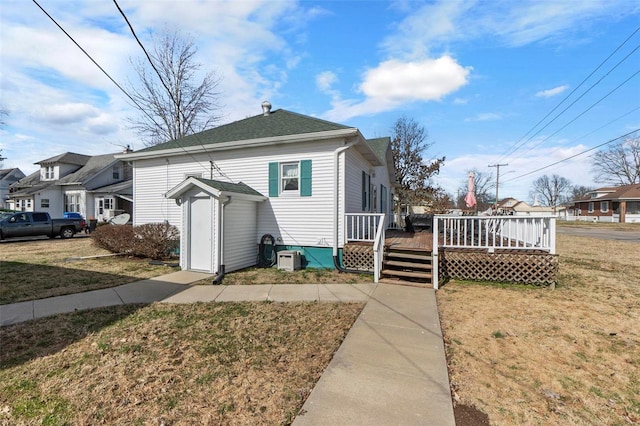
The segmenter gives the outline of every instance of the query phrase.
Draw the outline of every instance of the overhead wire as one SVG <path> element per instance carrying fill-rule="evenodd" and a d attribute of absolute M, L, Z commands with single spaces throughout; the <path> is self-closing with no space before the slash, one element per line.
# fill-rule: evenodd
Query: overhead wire
<path fill-rule="evenodd" d="M 637 129 L 595 146 L 566 158 L 547 165 L 539 168 L 535 170 L 528 172 L 507 180 L 503 183 L 506 183 L 514 181 L 546 169 L 569 160 L 585 154 L 606 145 L 610 144 L 614 142 L 625 138 L 639 131 L 640 131 L 640 128 Z"/>
<path fill-rule="evenodd" d="M 624 81 L 617 86 L 582 112 L 576 116 L 571 120 L 554 132 L 531 147 L 520 156 L 522 156 L 526 154 L 539 146 L 554 136 L 574 122 L 585 114 L 624 85 L 640 73 L 640 70 L 638 70 Z"/>
<path fill-rule="evenodd" d="M 157 68 L 155 63 L 150 55 L 137 35 L 133 27 L 125 13 L 118 4 L 116 0 L 113 1 L 116 7 L 122 16 L 129 28 L 133 36 L 144 53 L 148 61 L 158 77 L 174 105 L 177 112 L 181 115 L 184 122 L 192 133 L 190 133 L 194 136 L 209 158 L 210 164 L 221 176 L 223 176 L 231 182 L 233 182 L 220 168 L 216 163 L 209 151 L 207 151 L 202 141 L 194 130 L 189 120 L 187 120 L 183 110 L 179 108 L 179 105 L 177 100 Z M 179 138 L 174 140 L 174 142 L 178 143 Z M 192 156 L 194 160 L 196 159 Z"/>
<path fill-rule="evenodd" d="M 640 31 L 640 25 L 619 45 L 586 77 L 566 96 L 548 113 L 541 119 L 530 129 L 510 148 L 497 160 L 500 161 L 505 158 L 514 153 L 523 145 L 529 141 L 543 129 L 540 129 L 537 133 L 525 140 L 524 139 L 542 123 L 566 101 L 581 87 L 612 57 L 637 33 Z M 627 56 L 605 75 L 606 76 L 630 55 L 629 53 Z M 561 111 L 551 122 L 547 123 L 546 127 L 563 113 Z M 631 53 L 635 52 L 640 46 L 637 46 Z M 587 91 L 591 90 L 595 85 L 592 85 Z M 574 101 L 569 107 L 573 105 Z M 566 111 L 567 107 L 563 112 Z"/>
<path fill-rule="evenodd" d="M 99 64 L 66 30 L 57 22 L 55 18 L 50 14 L 39 4 L 37 0 L 32 0 L 35 5 L 66 35 L 82 52 L 86 56 L 90 59 L 110 81 L 145 115 L 157 126 L 160 126 L 155 120 L 135 99 Z M 178 143 L 178 146 L 183 149 L 186 153 L 190 155 L 192 159 L 200 165 L 206 172 L 210 169 L 204 165 L 199 161 L 188 151 Z"/>

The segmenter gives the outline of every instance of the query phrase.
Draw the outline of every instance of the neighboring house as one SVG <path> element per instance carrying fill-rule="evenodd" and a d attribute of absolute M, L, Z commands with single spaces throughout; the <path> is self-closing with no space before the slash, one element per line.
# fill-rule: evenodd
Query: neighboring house
<path fill-rule="evenodd" d="M 9 187 L 14 183 L 25 177 L 24 173 L 18 168 L 12 168 L 10 169 L 0 169 L 0 208 L 5 209 L 10 209 L 11 205 L 8 198 L 9 194 Z"/>
<path fill-rule="evenodd" d="M 76 212 L 88 219 L 106 220 L 120 213 L 132 211 L 132 196 L 131 167 L 111 154 L 91 156 L 69 152 L 38 162 L 39 170 L 11 185 L 9 198 L 13 209 L 24 211 L 45 211 L 54 217 L 62 217 L 64 212 Z"/>
<path fill-rule="evenodd" d="M 556 216 L 564 214 L 565 208 L 564 206 L 558 206 L 554 207 L 550 206 L 542 206 L 536 205 L 532 206 L 525 202 L 510 197 L 502 200 L 498 203 L 498 214 L 521 216 Z"/>
<path fill-rule="evenodd" d="M 583 197 L 573 202 L 573 207 L 569 209 L 569 214 L 568 219 L 583 220 L 595 220 L 611 222 L 640 222 L 640 184 L 631 184 L 615 187 L 605 187 L 596 189 L 588 193 Z"/>
<path fill-rule="evenodd" d="M 389 138 L 365 139 L 358 129 L 279 109 L 272 112 L 271 105 L 265 101 L 262 114 L 132 153 L 115 156 L 133 164 L 134 184 L 134 224 L 167 222 L 177 226 L 181 231 L 180 264 L 183 269 L 204 271 L 213 273 L 226 272 L 257 265 L 258 246 L 263 236 L 270 235 L 275 240 L 276 250 L 295 250 L 301 253 L 303 266 L 333 268 L 344 244 L 346 213 L 378 212 L 391 213 L 395 178 Z"/>

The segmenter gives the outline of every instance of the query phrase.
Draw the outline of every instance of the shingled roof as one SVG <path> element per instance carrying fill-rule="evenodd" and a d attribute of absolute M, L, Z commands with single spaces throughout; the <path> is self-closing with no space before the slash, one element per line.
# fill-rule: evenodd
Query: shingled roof
<path fill-rule="evenodd" d="M 55 163 L 60 163 L 84 166 L 91 157 L 91 156 L 75 153 L 67 152 L 50 158 L 34 163 L 39 165 Z"/>
<path fill-rule="evenodd" d="M 57 183 L 61 185 L 78 184 L 84 184 L 98 173 L 107 167 L 117 162 L 113 154 L 105 154 L 103 155 L 98 155 L 90 157 L 86 162 L 85 165 L 76 171 L 60 179 Z"/>
<path fill-rule="evenodd" d="M 266 114 L 261 114 L 211 129 L 137 151 L 137 153 L 195 146 L 275 137 L 323 132 L 338 130 L 351 129 L 351 127 L 280 109 Z"/>

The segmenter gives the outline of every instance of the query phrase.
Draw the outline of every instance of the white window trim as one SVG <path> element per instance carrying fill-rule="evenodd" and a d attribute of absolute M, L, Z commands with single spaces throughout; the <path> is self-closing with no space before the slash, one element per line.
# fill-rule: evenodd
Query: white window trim
<path fill-rule="evenodd" d="M 588 213 L 593 213 L 594 211 L 594 202 L 589 202 L 588 205 Z"/>
<path fill-rule="evenodd" d="M 286 162 L 279 162 L 279 191 L 280 195 L 292 194 L 299 195 L 301 182 L 300 181 L 300 161 L 288 161 Z M 297 179 L 297 189 L 285 189 L 284 184 L 285 179 L 291 179 L 293 178 Z M 295 165 L 297 173 L 295 176 L 285 176 L 284 170 L 285 166 L 292 166 Z"/>
<path fill-rule="evenodd" d="M 607 201 L 601 201 L 600 204 L 600 211 L 604 213 L 608 213 L 609 211 L 609 202 Z M 603 208 L 604 207 L 606 208 Z"/>

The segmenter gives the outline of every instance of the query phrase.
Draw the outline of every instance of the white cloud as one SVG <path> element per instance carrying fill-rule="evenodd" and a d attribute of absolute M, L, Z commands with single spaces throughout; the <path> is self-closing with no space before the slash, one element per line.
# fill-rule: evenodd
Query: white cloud
<path fill-rule="evenodd" d="M 493 121 L 500 120 L 504 117 L 500 114 L 496 113 L 480 113 L 473 117 L 465 118 L 464 122 L 472 122 L 489 121 Z"/>
<path fill-rule="evenodd" d="M 98 116 L 99 112 L 96 108 L 89 104 L 83 103 L 66 103 L 64 104 L 58 104 L 43 106 L 38 113 L 38 114 L 42 120 L 55 124 L 69 124 L 82 122 L 91 117 Z"/>
<path fill-rule="evenodd" d="M 376 67 L 365 72 L 358 90 L 366 96 L 363 101 L 334 99 L 331 110 L 324 115 L 329 119 L 338 119 L 343 121 L 355 116 L 370 114 L 390 110 L 402 104 L 417 101 L 437 101 L 448 94 L 454 92 L 468 83 L 468 76 L 472 68 L 459 65 L 452 57 L 446 55 L 436 59 L 429 59 L 404 62 L 396 60 L 391 60 L 383 62 Z"/>
<path fill-rule="evenodd" d="M 316 76 L 316 85 L 321 92 L 326 93 L 330 90 L 333 85 L 338 81 L 337 75 L 330 71 L 324 71 Z"/>
<path fill-rule="evenodd" d="M 540 91 L 535 94 L 536 97 L 542 97 L 547 98 L 555 96 L 567 90 L 569 86 L 567 85 L 561 85 L 563 86 L 558 86 L 554 88 Z"/>

